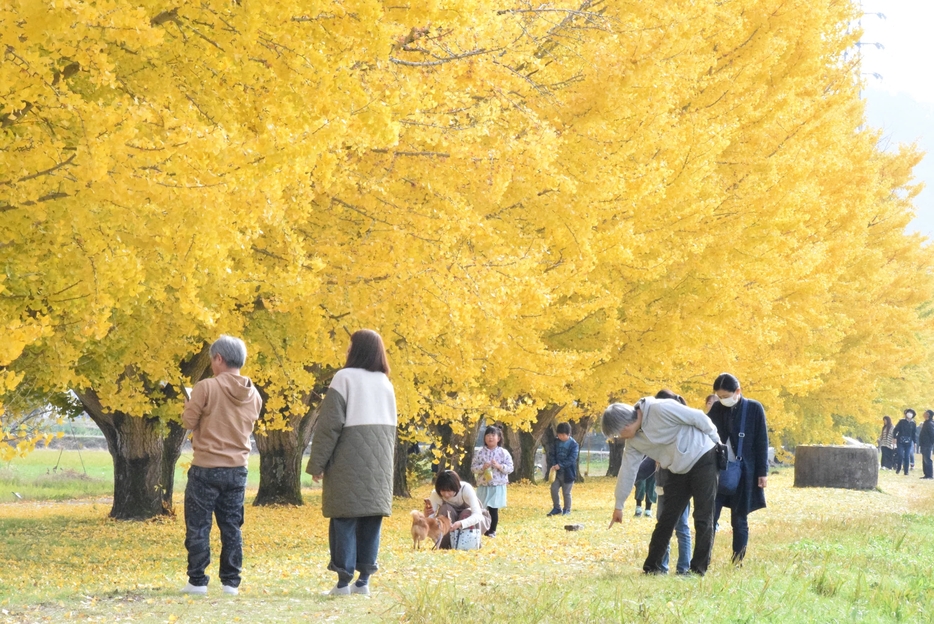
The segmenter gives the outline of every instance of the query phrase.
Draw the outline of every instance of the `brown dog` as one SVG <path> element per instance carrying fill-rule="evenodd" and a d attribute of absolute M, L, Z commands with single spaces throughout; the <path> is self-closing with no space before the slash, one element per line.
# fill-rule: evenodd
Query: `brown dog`
<path fill-rule="evenodd" d="M 427 520 L 429 527 L 428 537 L 434 541 L 433 549 L 437 549 L 443 537 L 451 531 L 451 522 L 449 518 L 442 515 L 436 519 L 432 518 L 427 518 Z"/>
<path fill-rule="evenodd" d="M 413 519 L 412 522 L 411 532 L 413 540 L 413 549 L 419 549 L 421 542 L 428 538 L 432 539 L 433 545 L 433 550 L 437 548 L 443 536 L 450 532 L 451 528 L 451 522 L 447 517 L 442 516 L 437 519 L 425 516 L 421 511 L 413 510 L 411 513 Z"/>
<path fill-rule="evenodd" d="M 416 510 L 411 511 L 412 519 L 412 523 L 411 532 L 413 540 L 413 549 L 419 549 L 421 542 L 425 540 L 428 535 L 429 527 L 427 520 L 423 513 Z"/>

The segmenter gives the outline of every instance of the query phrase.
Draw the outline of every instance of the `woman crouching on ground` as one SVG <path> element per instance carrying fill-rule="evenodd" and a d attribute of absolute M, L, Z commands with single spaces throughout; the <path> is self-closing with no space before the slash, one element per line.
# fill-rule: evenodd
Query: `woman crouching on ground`
<path fill-rule="evenodd" d="M 475 528 L 484 533 L 490 528 L 490 514 L 481 504 L 473 487 L 468 483 L 462 483 L 457 473 L 451 470 L 445 470 L 437 476 L 434 489 L 425 503 L 425 515 L 434 517 L 445 516 L 451 521 L 451 528 L 452 532 L 457 530 Z M 442 549 L 451 549 L 451 534 L 443 537 L 438 547 Z"/>

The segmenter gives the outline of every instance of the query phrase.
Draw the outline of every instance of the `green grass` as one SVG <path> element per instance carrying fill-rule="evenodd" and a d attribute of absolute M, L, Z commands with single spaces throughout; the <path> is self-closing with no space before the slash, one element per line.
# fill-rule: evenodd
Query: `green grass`
<path fill-rule="evenodd" d="M 44 500 L 64 500 L 113 496 L 113 464 L 110 454 L 104 450 L 69 450 L 39 449 L 24 457 L 0 464 L 0 503 L 18 501 L 13 492 L 19 493 L 25 500 L 39 501 Z M 183 491 L 187 481 L 186 466 L 191 462 L 191 453 L 183 453 L 176 467 L 175 478 L 175 491 Z M 248 488 L 255 490 L 259 484 L 259 455 L 251 455 L 249 467 Z M 310 475 L 302 474 L 302 488 L 310 490 L 315 488 Z"/>
<path fill-rule="evenodd" d="M 34 451 L 25 457 L 0 464 L 0 502 L 16 501 L 14 491 L 27 500 L 64 500 L 112 495 L 113 467 L 110 455 L 105 451 L 65 451 L 43 449 Z"/>
<path fill-rule="evenodd" d="M 113 466 L 110 454 L 104 450 L 68 450 L 38 449 L 28 455 L 8 462 L 0 463 L 0 503 L 18 501 L 13 492 L 18 493 L 27 500 L 62 500 L 109 497 L 113 495 Z M 581 472 L 598 477 L 605 475 L 609 463 L 604 459 L 594 459 L 588 464 L 585 452 L 581 458 Z M 182 455 L 176 467 L 175 478 L 175 491 L 183 491 L 187 480 L 185 467 L 191 462 L 191 452 Z M 249 465 L 248 488 L 255 490 L 259 484 L 259 455 L 251 455 Z M 309 491 L 317 488 L 309 475 L 302 473 L 302 489 Z"/>
<path fill-rule="evenodd" d="M 742 569 L 729 565 L 730 535 L 726 511 L 709 573 L 704 578 L 644 577 L 640 572 L 653 522 L 631 517 L 631 500 L 622 525 L 606 530 L 612 506 L 613 479 L 593 478 L 575 487 L 574 522 L 585 524 L 581 532 L 564 532 L 565 519 L 545 518 L 549 500 L 546 486 L 511 486 L 497 539 L 485 541 L 482 551 L 466 553 L 413 551 L 408 533 L 408 514 L 428 488 L 417 488 L 414 500 L 397 500 L 393 516 L 384 522 L 379 574 L 373 578 L 373 598 L 332 599 L 319 595 L 334 582 L 327 569 L 327 524 L 320 514 L 320 490 L 309 491 L 304 508 L 246 508 L 244 581 L 241 596 L 230 600 L 218 593 L 215 580 L 206 599 L 182 597 L 175 592 L 185 579 L 184 526 L 181 517 L 141 523 L 108 521 L 109 503 L 98 501 L 0 504 L 0 622 L 68 621 L 199 622 L 397 621 L 442 623 L 447 622 L 922 622 L 934 620 L 934 486 L 927 482 L 883 472 L 878 489 L 866 492 L 793 488 L 790 468 L 770 477 L 768 508 L 751 515 L 750 553 Z"/>

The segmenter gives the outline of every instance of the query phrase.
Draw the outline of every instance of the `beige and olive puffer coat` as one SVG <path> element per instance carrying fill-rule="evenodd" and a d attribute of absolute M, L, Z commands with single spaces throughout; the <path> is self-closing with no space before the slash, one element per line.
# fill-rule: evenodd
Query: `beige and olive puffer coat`
<path fill-rule="evenodd" d="M 393 464 L 397 423 L 396 403 L 393 386 L 385 374 L 358 368 L 344 368 L 335 374 L 320 408 L 311 443 L 311 454 L 305 471 L 313 475 L 323 475 L 322 513 L 326 518 L 351 518 L 373 516 L 390 516 L 392 508 Z"/>

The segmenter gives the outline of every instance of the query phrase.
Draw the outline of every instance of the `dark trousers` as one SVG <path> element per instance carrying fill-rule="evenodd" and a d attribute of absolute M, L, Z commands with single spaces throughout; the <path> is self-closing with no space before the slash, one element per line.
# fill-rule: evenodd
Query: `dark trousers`
<path fill-rule="evenodd" d="M 905 475 L 908 475 L 910 466 L 913 458 L 913 442 L 905 443 L 899 442 L 897 451 L 900 457 L 903 470 Z"/>
<path fill-rule="evenodd" d="M 934 451 L 934 447 L 930 446 L 921 446 L 920 450 L 922 462 L 923 476 L 927 478 L 934 478 L 934 465 L 932 465 L 932 451 Z"/>
<path fill-rule="evenodd" d="M 732 548 L 733 552 L 732 559 L 733 563 L 739 563 L 744 559 L 748 543 L 749 534 L 748 523 L 748 515 L 744 513 L 739 513 L 731 509 L 731 524 L 733 532 L 732 541 Z M 719 496 L 716 503 L 715 520 L 715 528 L 719 520 L 723 507 L 723 501 Z"/>
<path fill-rule="evenodd" d="M 893 467 L 894 459 L 894 449 L 887 447 L 881 447 L 881 467 L 886 469 L 890 469 Z"/>
<path fill-rule="evenodd" d="M 358 581 L 361 585 L 366 583 L 371 575 L 377 571 L 378 567 L 376 562 L 379 549 L 382 515 L 356 518 L 331 518 L 329 526 L 329 544 L 331 559 L 327 569 L 338 573 L 338 584 L 342 586 L 347 585 L 353 578 L 355 568 L 359 573 Z"/>
<path fill-rule="evenodd" d="M 719 475 L 716 460 L 715 449 L 711 449 L 698 460 L 689 472 L 682 474 L 671 473 L 664 487 L 665 503 L 662 508 L 650 541 L 649 550 L 643 569 L 646 573 L 657 574 L 663 573 L 662 563 L 670 542 L 674 528 L 690 500 L 694 500 L 694 509 L 693 516 L 696 536 L 693 556 L 690 567 L 691 572 L 703 575 L 709 566 L 714 538 L 714 514 Z"/>
<path fill-rule="evenodd" d="M 191 466 L 188 472 L 188 481 L 185 492 L 184 511 L 186 527 L 185 547 L 188 553 L 188 573 L 190 585 L 206 587 L 210 578 L 203 573 L 210 563 L 210 535 L 212 524 L 212 515 L 216 518 L 221 536 L 221 549 L 219 574 L 222 584 L 232 587 L 238 587 L 241 581 L 242 555 L 242 541 L 241 528 L 244 516 L 244 497 L 247 474 L 247 467 L 225 468 L 206 468 Z"/>

